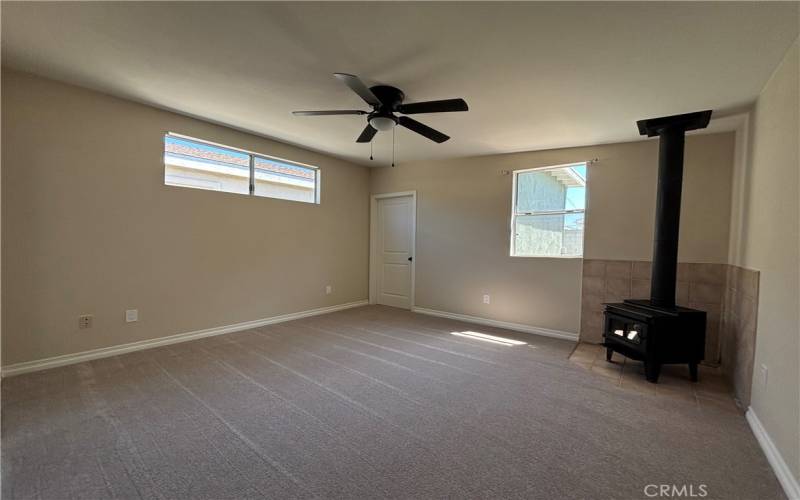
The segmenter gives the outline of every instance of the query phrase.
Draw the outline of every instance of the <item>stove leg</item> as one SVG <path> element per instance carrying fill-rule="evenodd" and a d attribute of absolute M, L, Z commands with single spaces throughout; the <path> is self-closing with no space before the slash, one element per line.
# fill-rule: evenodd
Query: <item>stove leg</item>
<path fill-rule="evenodd" d="M 609 348 L 606 348 L 606 360 L 610 363 L 612 359 L 613 349 Z"/>
<path fill-rule="evenodd" d="M 698 382 L 698 362 L 694 361 L 696 362 L 689 362 L 690 377 L 692 382 Z"/>
<path fill-rule="evenodd" d="M 657 383 L 660 374 L 661 364 L 657 362 L 646 362 L 644 367 L 647 381 L 653 383 Z"/>

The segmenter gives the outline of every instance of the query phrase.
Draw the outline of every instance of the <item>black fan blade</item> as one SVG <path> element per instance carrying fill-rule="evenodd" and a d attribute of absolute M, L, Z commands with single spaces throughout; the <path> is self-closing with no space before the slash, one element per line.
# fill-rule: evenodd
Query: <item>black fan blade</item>
<path fill-rule="evenodd" d="M 450 137 L 409 117 L 401 116 L 399 119 L 399 124 L 437 143 L 442 143 L 448 140 Z"/>
<path fill-rule="evenodd" d="M 434 113 L 445 112 L 453 112 L 468 111 L 468 106 L 464 99 L 452 99 L 432 101 L 404 104 L 397 107 L 397 111 L 404 114 Z"/>
<path fill-rule="evenodd" d="M 342 73 L 334 73 L 334 76 L 341 81 L 357 94 L 370 105 L 377 106 L 381 104 L 380 100 L 375 95 L 360 79 L 360 78 L 354 75 Z"/>
<path fill-rule="evenodd" d="M 335 115 L 364 115 L 369 113 L 359 110 L 325 110 L 323 111 L 293 111 L 292 114 L 296 116 L 312 116 Z"/>
<path fill-rule="evenodd" d="M 358 138 L 356 142 L 361 143 L 370 143 L 373 138 L 378 131 L 369 124 L 367 125 Z"/>

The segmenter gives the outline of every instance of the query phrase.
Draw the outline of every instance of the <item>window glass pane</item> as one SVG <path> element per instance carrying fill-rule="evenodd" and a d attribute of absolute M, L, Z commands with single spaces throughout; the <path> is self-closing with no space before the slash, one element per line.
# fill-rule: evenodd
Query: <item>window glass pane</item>
<path fill-rule="evenodd" d="M 585 191 L 585 165 L 560 168 L 536 171 L 522 172 L 517 174 L 516 212 L 557 211 L 568 209 L 584 209 Z"/>
<path fill-rule="evenodd" d="M 585 187 L 570 187 L 566 189 L 565 209 L 570 210 L 578 209 L 583 210 L 585 209 Z"/>
<path fill-rule="evenodd" d="M 578 166 L 566 167 L 566 169 L 575 182 L 567 188 L 565 207 L 567 210 L 574 209 L 585 210 L 586 178 L 586 165 L 580 165 Z"/>
<path fill-rule="evenodd" d="M 319 171 L 314 168 L 297 165 L 291 162 L 268 158 L 257 154 L 167 134 L 164 139 L 165 184 L 169 185 L 221 191 L 243 194 L 251 194 L 251 158 L 253 170 L 253 195 L 313 203 L 319 203 Z"/>
<path fill-rule="evenodd" d="M 256 156 L 254 160 L 255 174 L 255 196 L 261 196 L 313 203 L 316 202 L 317 173 L 315 169 L 300 166 L 276 160 Z"/>
<path fill-rule="evenodd" d="M 245 153 L 173 136 L 165 136 L 164 160 L 165 164 L 165 184 L 169 185 L 221 191 L 244 194 L 249 194 L 249 155 Z"/>
<path fill-rule="evenodd" d="M 514 235 L 514 256 L 582 256 L 584 223 L 584 213 L 576 213 L 574 214 L 531 215 L 516 216 L 515 220 Z"/>

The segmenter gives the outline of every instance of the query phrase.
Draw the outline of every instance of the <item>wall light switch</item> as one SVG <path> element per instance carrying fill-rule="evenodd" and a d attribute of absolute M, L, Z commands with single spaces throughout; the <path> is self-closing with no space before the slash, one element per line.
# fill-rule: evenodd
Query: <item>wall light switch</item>
<path fill-rule="evenodd" d="M 125 321 L 128 322 L 134 322 L 138 321 L 138 310 L 136 309 L 132 309 L 130 310 L 126 310 L 125 317 Z"/>
<path fill-rule="evenodd" d="M 761 363 L 760 367 L 761 379 L 762 387 L 766 388 L 768 380 L 768 369 L 767 365 Z"/>
<path fill-rule="evenodd" d="M 486 304 L 490 304 L 491 301 L 490 296 L 491 295 L 486 294 L 484 295 L 483 296 L 483 303 Z"/>
<path fill-rule="evenodd" d="M 87 329 L 92 327 L 93 323 L 93 316 L 91 315 L 83 315 L 79 316 L 79 329 Z"/>
<path fill-rule="evenodd" d="M 332 285 L 327 285 L 325 288 L 325 293 L 327 294 L 331 294 L 332 292 Z"/>

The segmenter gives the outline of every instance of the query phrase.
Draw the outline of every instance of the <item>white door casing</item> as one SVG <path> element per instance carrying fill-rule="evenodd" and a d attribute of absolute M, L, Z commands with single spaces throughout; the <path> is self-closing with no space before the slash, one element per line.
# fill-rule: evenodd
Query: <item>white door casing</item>
<path fill-rule="evenodd" d="M 414 280 L 414 273 L 416 198 L 415 192 L 404 192 L 372 196 L 371 217 L 370 302 L 406 309 L 413 308 Z"/>

